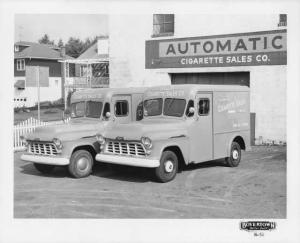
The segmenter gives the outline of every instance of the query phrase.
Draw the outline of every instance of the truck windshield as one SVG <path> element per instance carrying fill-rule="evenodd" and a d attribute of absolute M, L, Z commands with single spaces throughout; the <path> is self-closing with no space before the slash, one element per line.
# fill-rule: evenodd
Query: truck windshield
<path fill-rule="evenodd" d="M 184 99 L 166 98 L 164 102 L 164 105 L 163 114 L 167 116 L 171 116 L 180 117 L 183 115 L 185 108 L 186 104 L 186 100 Z"/>
<path fill-rule="evenodd" d="M 100 118 L 100 117 L 102 110 L 103 103 L 102 102 L 94 101 L 87 101 L 86 104 L 86 117 L 96 118 Z"/>
<path fill-rule="evenodd" d="M 162 113 L 162 106 L 163 102 L 162 98 L 156 98 L 158 99 L 153 99 L 145 100 L 144 103 L 144 116 L 154 116 L 161 115 Z"/>
<path fill-rule="evenodd" d="M 163 98 L 158 98 L 154 99 L 144 100 L 144 116 L 156 116 L 161 115 L 163 110 L 163 115 L 170 116 L 181 117 L 184 113 L 184 112 L 186 105 L 186 100 L 184 99 L 166 98 L 163 103 Z"/>
<path fill-rule="evenodd" d="M 86 101 L 88 102 L 81 101 L 83 102 L 79 102 L 73 103 L 71 105 L 71 116 L 72 118 L 85 117 L 96 118 L 100 118 L 102 110 L 103 104 L 102 102 L 96 101 Z"/>
<path fill-rule="evenodd" d="M 82 102 L 78 102 L 74 103 L 71 104 L 71 116 L 72 118 L 83 117 L 85 113 L 85 103 L 83 100 Z"/>

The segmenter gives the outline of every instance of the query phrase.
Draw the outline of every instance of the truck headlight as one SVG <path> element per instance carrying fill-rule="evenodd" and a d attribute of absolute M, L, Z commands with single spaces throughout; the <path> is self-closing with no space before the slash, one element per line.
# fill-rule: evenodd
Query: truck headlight
<path fill-rule="evenodd" d="M 96 134 L 96 138 L 99 143 L 99 144 L 103 145 L 105 142 L 105 138 L 100 134 Z"/>
<path fill-rule="evenodd" d="M 146 149 L 151 149 L 152 147 L 152 142 L 150 138 L 146 137 L 142 137 L 141 140 L 142 143 Z"/>
<path fill-rule="evenodd" d="M 28 146 L 28 143 L 24 136 L 20 136 L 20 139 L 23 145 L 26 147 Z"/>
<path fill-rule="evenodd" d="M 57 148 L 58 149 L 62 149 L 63 145 L 62 147 L 62 143 L 60 139 L 56 138 L 55 139 L 54 137 L 53 142 Z"/>

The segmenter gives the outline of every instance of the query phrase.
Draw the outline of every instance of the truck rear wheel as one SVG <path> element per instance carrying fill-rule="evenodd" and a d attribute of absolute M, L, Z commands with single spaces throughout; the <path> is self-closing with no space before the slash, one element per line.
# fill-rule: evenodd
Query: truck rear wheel
<path fill-rule="evenodd" d="M 72 155 L 70 159 L 70 163 L 68 166 L 69 173 L 74 177 L 77 178 L 81 178 L 89 176 L 91 174 L 93 165 L 93 158 L 90 152 L 89 152 L 85 150 L 76 150 Z"/>
<path fill-rule="evenodd" d="M 174 179 L 177 173 L 178 169 L 178 159 L 175 153 L 171 151 L 164 151 L 162 154 L 160 161 L 160 166 L 156 168 L 155 169 L 155 173 L 156 177 L 159 182 L 166 182 L 170 181 Z"/>
<path fill-rule="evenodd" d="M 35 163 L 34 162 L 34 167 L 40 172 L 44 174 L 47 174 L 51 172 L 55 167 L 54 165 L 43 164 Z"/>
<path fill-rule="evenodd" d="M 225 158 L 226 164 L 230 167 L 237 167 L 239 165 L 241 158 L 241 150 L 240 145 L 236 142 L 232 142 L 231 147 L 230 153 L 230 157 Z"/>

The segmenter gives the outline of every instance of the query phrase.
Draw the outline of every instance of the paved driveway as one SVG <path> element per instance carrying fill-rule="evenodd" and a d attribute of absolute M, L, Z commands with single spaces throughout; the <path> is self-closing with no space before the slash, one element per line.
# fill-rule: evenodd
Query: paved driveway
<path fill-rule="evenodd" d="M 96 163 L 93 174 L 87 178 L 79 179 L 70 178 L 65 168 L 56 168 L 51 175 L 45 176 L 36 171 L 32 164 L 20 160 L 21 153 L 14 153 L 14 217 L 19 218 L 286 218 L 286 147 L 282 146 L 264 147 L 265 146 L 253 147 L 253 151 L 243 153 L 241 164 L 236 168 L 225 167 L 221 161 L 208 162 L 196 165 L 190 165 L 177 175 L 175 180 L 164 184 L 155 182 L 149 170 L 131 167 L 109 166 Z"/>

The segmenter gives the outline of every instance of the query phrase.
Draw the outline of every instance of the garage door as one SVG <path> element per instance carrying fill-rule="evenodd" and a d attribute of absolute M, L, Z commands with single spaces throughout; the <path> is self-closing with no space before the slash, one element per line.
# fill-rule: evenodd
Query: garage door
<path fill-rule="evenodd" d="M 213 73 L 172 73 L 171 76 L 171 83 L 174 84 L 204 84 L 235 85 L 249 86 L 249 82 L 250 76 L 249 72 L 215 72 Z"/>

